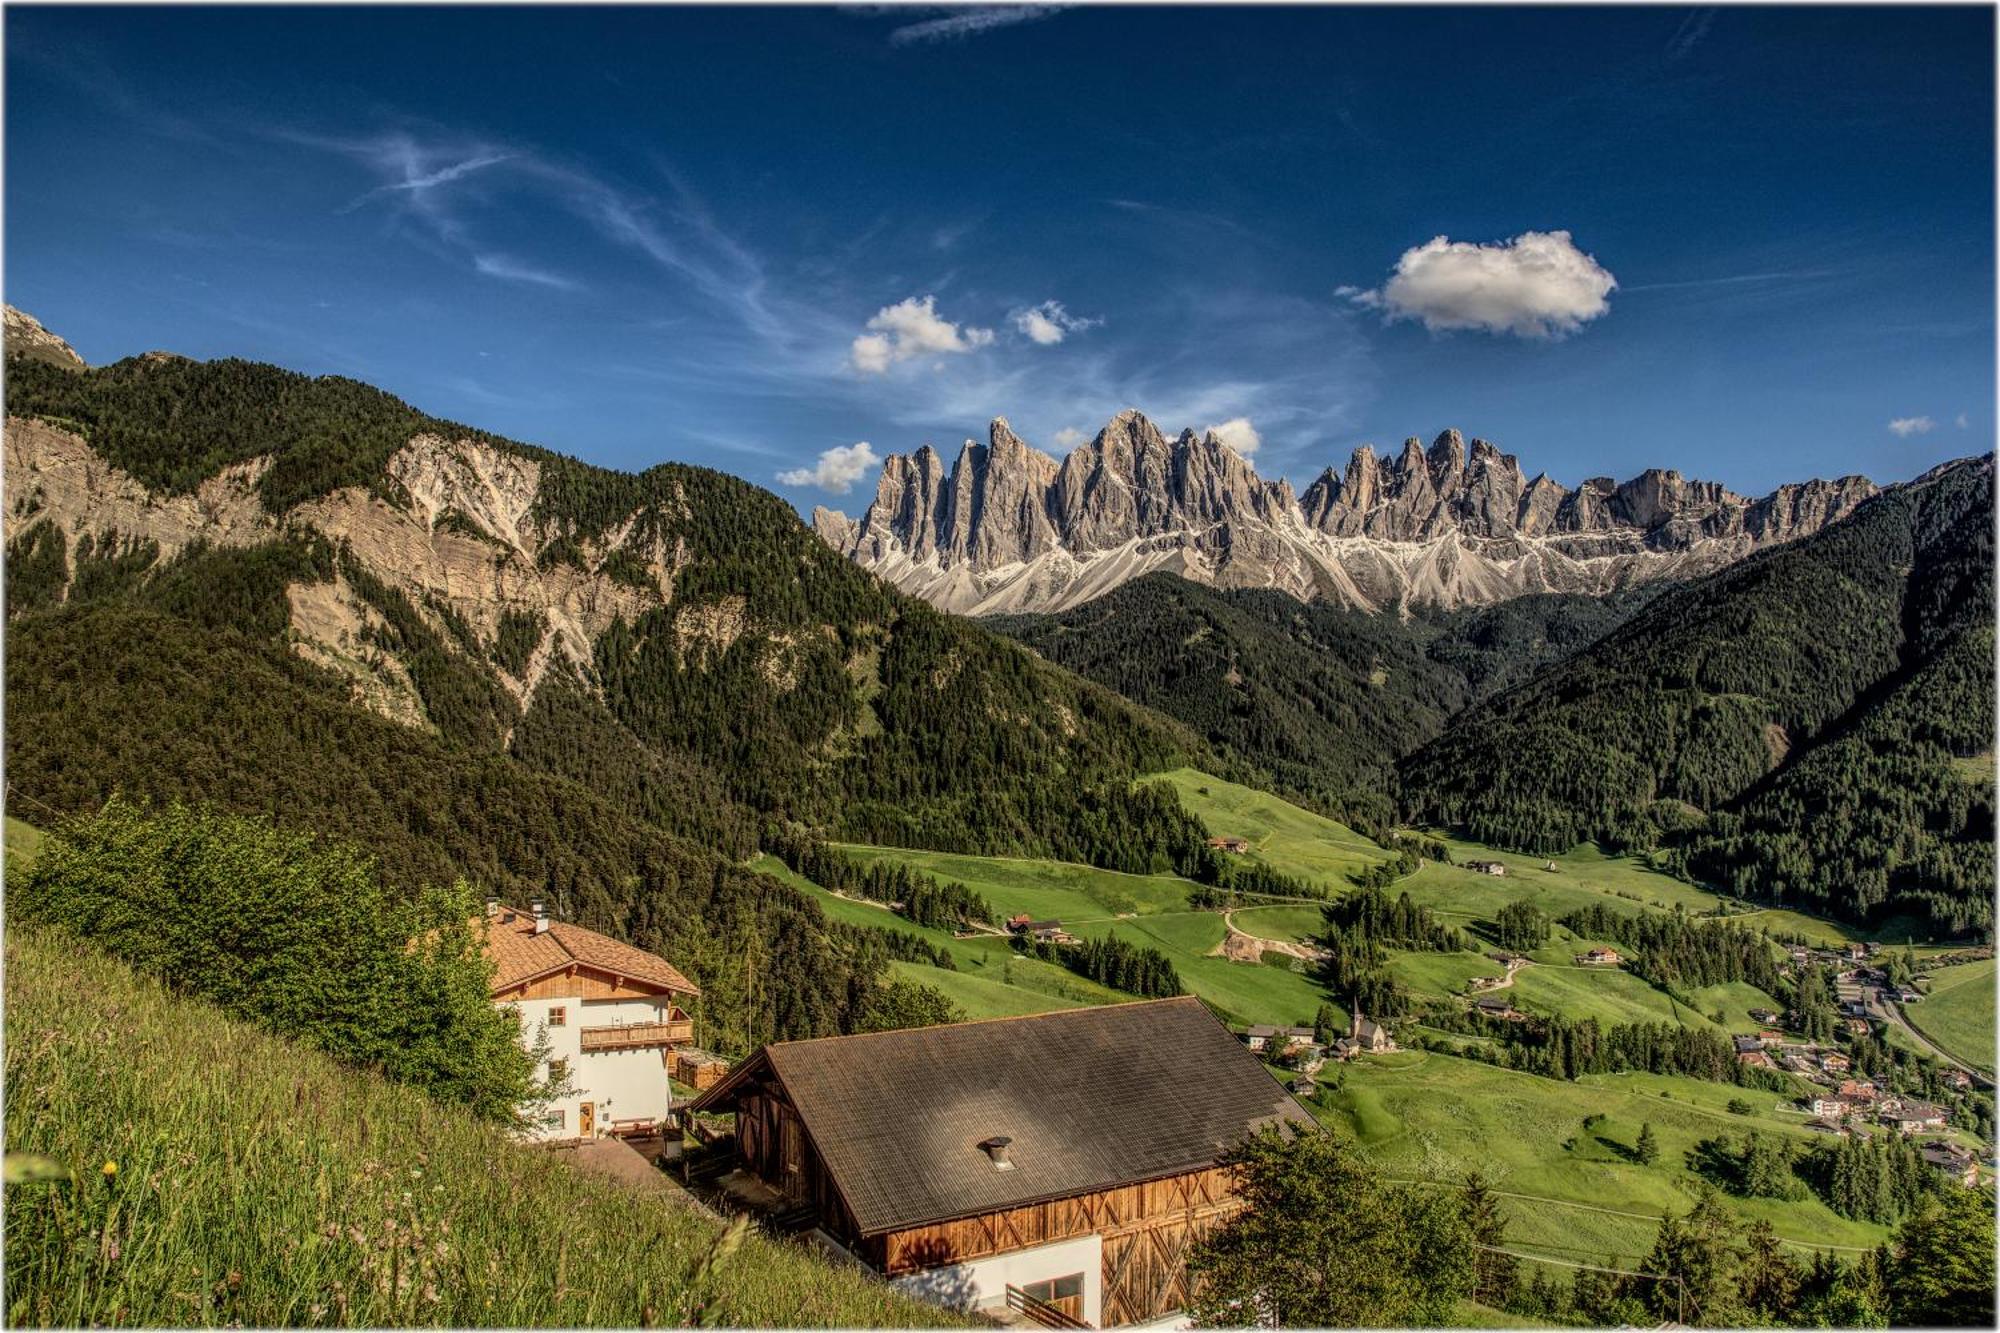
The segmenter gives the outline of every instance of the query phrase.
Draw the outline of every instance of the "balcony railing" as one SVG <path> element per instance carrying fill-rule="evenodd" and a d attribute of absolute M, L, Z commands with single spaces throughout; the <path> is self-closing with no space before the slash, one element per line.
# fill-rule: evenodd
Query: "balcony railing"
<path fill-rule="evenodd" d="M 1090 1330 L 1091 1325 L 1058 1306 L 1029 1295 L 1020 1288 L 1010 1284 L 1005 1287 L 1006 1306 L 1032 1322 L 1047 1328 L 1062 1330 Z"/>
<path fill-rule="evenodd" d="M 586 1053 L 667 1046 L 691 1041 L 693 1037 L 693 1021 L 679 1010 L 672 1010 L 666 1020 L 580 1028 L 580 1050 Z"/>

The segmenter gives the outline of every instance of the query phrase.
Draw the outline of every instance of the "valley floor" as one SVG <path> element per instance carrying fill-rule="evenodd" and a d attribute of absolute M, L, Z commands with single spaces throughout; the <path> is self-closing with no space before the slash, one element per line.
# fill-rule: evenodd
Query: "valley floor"
<path fill-rule="evenodd" d="M 1410 1050 L 1326 1068 L 1307 1103 L 1317 1118 L 1352 1134 L 1394 1178 L 1449 1188 L 1477 1169 L 1503 1193 L 1511 1247 L 1552 1260 L 1632 1266 L 1651 1246 L 1662 1214 L 1691 1208 L 1699 1179 L 1688 1153 L 1700 1139 L 1757 1129 L 1805 1145 L 1809 1116 L 1780 1095 L 1688 1078 L 1645 1074 L 1594 1075 L 1563 1083 L 1433 1051 Z M 1223 912 L 1189 907 L 1193 883 L 1170 875 L 1127 875 L 1041 859 L 983 858 L 851 844 L 842 849 L 859 864 L 897 863 L 977 891 L 1001 920 L 1022 912 L 1088 938 L 1112 935 L 1162 951 L 1190 988 L 1233 1024 L 1310 1025 L 1324 1004 L 1349 1017 L 1342 998 L 1326 992 L 1304 960 L 1269 952 L 1259 964 L 1226 959 L 1219 949 L 1230 928 L 1265 940 L 1309 942 L 1324 926 L 1318 901 L 1282 901 Z M 1582 847 L 1555 858 L 1522 856 L 1448 839 L 1454 865 L 1428 863 L 1391 887 L 1476 936 L 1480 952 L 1389 954 L 1390 973 L 1419 1001 L 1460 997 L 1472 979 L 1505 975 L 1491 956 L 1495 914 L 1525 898 L 1553 917 L 1605 901 L 1620 909 L 1729 915 L 1730 920 L 1831 945 L 1852 942 L 1859 932 L 1792 912 L 1751 911 L 1629 859 Z M 1683 1003 L 1622 968 L 1579 965 L 1574 958 L 1597 943 L 1557 927 L 1502 993 L 1526 1013 L 1617 1023 L 1664 1023 L 1737 1033 L 1756 1031 L 1752 1009 L 1781 1007 L 1775 998 L 1743 982 L 1702 988 Z M 912 925 L 885 906 L 830 894 L 766 856 L 757 866 L 811 891 L 834 918 L 910 931 L 949 951 L 957 971 L 897 962 L 898 972 L 936 986 L 975 1018 L 1129 999 L 1047 963 L 1022 958 L 997 934 L 963 939 Z M 1248 839 L 1248 857 L 1338 895 L 1352 890 L 1349 875 L 1390 859 L 1386 851 L 1351 829 L 1257 791 L 1183 769 L 1163 776 L 1212 833 Z M 1909 1007 L 1913 1021 L 1929 1020 L 1938 1040 L 1991 1051 L 1991 960 L 1937 972 L 1932 997 Z M 1839 1217 L 1814 1197 L 1790 1201 L 1730 1198 L 1746 1220 L 1767 1220 L 1791 1246 L 1859 1253 L 1886 1239 L 1889 1228 Z M 1653 1165 L 1637 1163 L 1632 1149 L 1642 1124 L 1650 1124 L 1661 1148 Z M 1468 869 L 1466 861 L 1499 861 L 1508 873 L 1498 876 Z M 1747 1115 L 1728 1111 L 1731 1100 L 1749 1102 Z"/>

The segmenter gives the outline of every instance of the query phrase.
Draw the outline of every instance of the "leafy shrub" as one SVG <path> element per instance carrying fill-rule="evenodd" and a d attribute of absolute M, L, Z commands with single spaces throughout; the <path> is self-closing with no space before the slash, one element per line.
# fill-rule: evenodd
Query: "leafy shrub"
<path fill-rule="evenodd" d="M 489 1003 L 490 970 L 473 930 L 478 905 L 465 882 L 403 898 L 384 891 L 369 860 L 350 846 L 280 830 L 263 819 L 213 813 L 176 803 L 156 813 L 116 797 L 95 817 L 73 821 L 53 834 L 7 904 L 25 920 L 61 927 L 187 993 L 199 995 L 280 1035 L 307 1043 L 351 1064 L 374 1069 L 493 1119 L 508 1119 L 535 1094 L 530 1057 L 518 1045 L 517 1023 Z"/>

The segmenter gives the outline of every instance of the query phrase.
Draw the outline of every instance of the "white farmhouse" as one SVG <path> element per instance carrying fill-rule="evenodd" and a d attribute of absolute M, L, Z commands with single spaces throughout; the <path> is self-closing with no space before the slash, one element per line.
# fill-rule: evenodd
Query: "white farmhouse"
<path fill-rule="evenodd" d="M 484 925 L 485 948 L 495 967 L 491 996 L 495 1004 L 519 1014 L 523 1046 L 532 1050 L 543 1033 L 548 1039 L 547 1063 L 537 1073 L 564 1072 L 572 1092 L 553 1103 L 534 1136 L 546 1140 L 588 1138 L 617 1131 L 652 1128 L 667 1119 L 672 1100 L 668 1066 L 674 1047 L 691 1044 L 694 1024 L 676 1001 L 697 996 L 698 988 L 663 959 L 593 931 L 551 919 L 539 901 L 524 913 L 489 900 Z"/>

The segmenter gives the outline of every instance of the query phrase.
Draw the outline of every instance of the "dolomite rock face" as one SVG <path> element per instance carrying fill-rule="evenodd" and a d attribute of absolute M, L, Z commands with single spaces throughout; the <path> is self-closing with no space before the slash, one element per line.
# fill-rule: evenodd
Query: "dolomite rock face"
<path fill-rule="evenodd" d="M 1642 581 L 1704 574 L 1769 545 L 1818 531 L 1878 491 L 1860 476 L 1790 485 L 1758 500 L 1670 471 L 1650 470 L 1624 483 L 1593 477 L 1572 491 L 1545 476 L 1526 478 L 1515 456 L 1449 429 L 1427 446 L 1412 436 L 1392 458 L 1362 446 L 1340 472 L 1328 467 L 1303 493 L 1260 479 L 1249 463 L 1213 435 L 1185 431 L 1171 440 L 1138 411 L 1127 410 L 1060 462 L 1024 443 L 1001 418 L 993 423 L 986 446 L 968 441 L 951 467 L 929 446 L 885 460 L 874 500 L 858 519 L 821 508 L 813 527 L 828 544 L 907 591 L 964 614 L 1062 610 L 1089 600 L 1136 576 L 1162 569 L 1220 587 L 1267 587 L 1375 611 L 1418 604 L 1475 605 L 1541 592 L 1606 593 Z"/>

